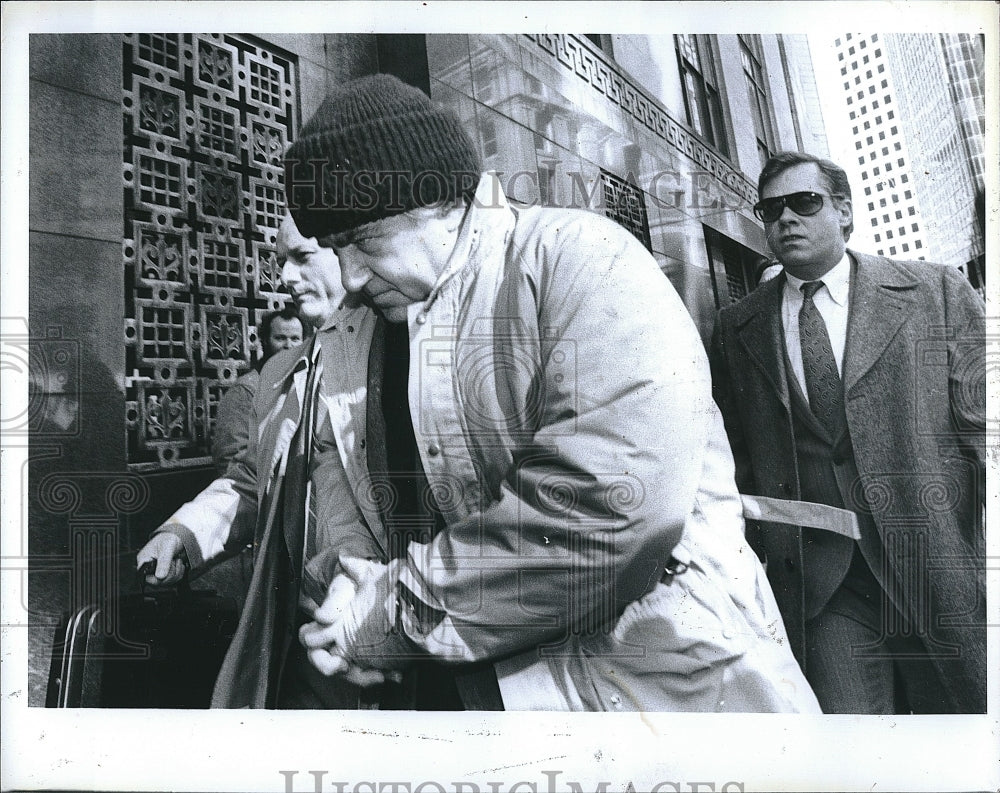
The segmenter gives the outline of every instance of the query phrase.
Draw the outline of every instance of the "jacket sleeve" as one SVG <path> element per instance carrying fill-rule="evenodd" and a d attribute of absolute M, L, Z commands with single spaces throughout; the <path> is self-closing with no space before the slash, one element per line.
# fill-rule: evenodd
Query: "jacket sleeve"
<path fill-rule="evenodd" d="M 256 399 L 251 399 L 244 412 L 247 429 L 247 442 L 229 462 L 224 474 L 213 481 L 193 499 L 183 505 L 152 533 L 169 531 L 178 535 L 182 541 L 190 565 L 194 570 L 219 556 L 238 552 L 251 539 L 256 520 L 258 501 L 257 495 L 258 413 Z"/>
<path fill-rule="evenodd" d="M 249 432 L 250 412 L 254 398 L 255 388 L 241 380 L 233 384 L 225 393 L 219 403 L 212 438 L 212 455 L 218 474 L 224 475 L 231 460 L 247 447 L 249 440 Z"/>
<path fill-rule="evenodd" d="M 562 224 L 550 224 L 513 255 L 521 258 L 520 271 L 532 273 L 539 333 L 537 386 L 534 423 L 512 450 L 512 459 L 495 500 L 443 530 L 428 544 L 411 543 L 406 558 L 391 561 L 386 574 L 395 597 L 383 601 L 384 614 L 397 628 L 374 653 L 351 652 L 374 666 L 393 666 L 392 656 L 415 651 L 454 661 L 493 659 L 545 643 L 556 647 L 576 632 L 602 630 L 632 602 L 656 586 L 693 508 L 715 411 L 704 347 L 684 306 L 651 255 L 632 236 L 611 222 L 591 215 Z"/>

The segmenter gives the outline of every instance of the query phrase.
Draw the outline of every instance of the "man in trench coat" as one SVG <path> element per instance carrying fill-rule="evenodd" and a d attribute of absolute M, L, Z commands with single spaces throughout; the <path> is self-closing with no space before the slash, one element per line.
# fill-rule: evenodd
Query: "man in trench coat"
<path fill-rule="evenodd" d="M 737 465 L 737 481 L 743 494 L 815 502 L 853 510 L 858 516 L 858 538 L 822 529 L 765 523 L 748 528 L 748 538 L 762 556 L 795 653 L 825 712 L 868 713 L 917 712 L 984 712 L 986 691 L 984 531 L 985 449 L 984 305 L 958 269 L 922 261 L 896 261 L 845 249 L 853 221 L 849 182 L 839 166 L 793 151 L 773 156 L 760 175 L 757 214 L 764 222 L 769 245 L 784 267 L 784 273 L 720 313 L 712 357 L 715 394 L 724 414 Z M 823 281 L 813 296 L 808 283 Z M 823 359 L 832 379 L 824 380 Z"/>

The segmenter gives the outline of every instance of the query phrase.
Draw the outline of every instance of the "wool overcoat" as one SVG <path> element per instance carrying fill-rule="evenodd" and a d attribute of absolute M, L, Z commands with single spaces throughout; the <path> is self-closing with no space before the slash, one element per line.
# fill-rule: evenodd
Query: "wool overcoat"
<path fill-rule="evenodd" d="M 847 421 L 858 473 L 858 480 L 840 486 L 863 496 L 885 555 L 886 575 L 905 601 L 903 606 L 934 663 L 949 662 L 942 677 L 953 708 L 967 713 L 985 707 L 985 382 L 986 378 L 984 304 L 957 269 L 920 261 L 896 261 L 849 251 L 854 265 L 843 376 Z M 723 411 L 736 462 L 738 483 L 742 493 L 786 499 L 801 498 L 781 314 L 785 279 L 782 274 L 720 313 L 711 354 L 715 397 Z M 803 533 L 800 527 L 764 523 L 748 529 L 748 537 L 762 556 L 796 656 L 807 665 L 804 622 Z"/>

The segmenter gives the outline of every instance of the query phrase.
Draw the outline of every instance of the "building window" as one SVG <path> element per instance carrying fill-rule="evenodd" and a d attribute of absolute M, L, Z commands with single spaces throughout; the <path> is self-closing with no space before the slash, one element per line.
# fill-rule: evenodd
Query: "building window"
<path fill-rule="evenodd" d="M 911 206 L 907 208 L 907 214 L 910 216 L 915 216 L 916 212 L 915 207 Z M 916 228 L 913 229 L 916 230 Z"/>
<path fill-rule="evenodd" d="M 728 137 L 725 132 L 718 80 L 716 76 L 715 59 L 710 36 L 699 34 L 676 34 L 674 38 L 684 96 L 685 110 L 688 122 L 697 134 L 716 147 L 725 155 L 729 154 Z"/>
<path fill-rule="evenodd" d="M 771 111 L 767 88 L 766 74 L 762 66 L 763 60 L 759 35 L 739 34 L 741 58 L 750 101 L 761 166 L 775 151 Z"/>
<path fill-rule="evenodd" d="M 896 247 L 892 245 L 889 249 L 890 256 L 891 255 L 896 255 L 897 251 Z"/>
<path fill-rule="evenodd" d="M 758 278 L 757 267 L 760 258 L 758 254 L 741 245 L 734 240 L 707 226 L 703 226 L 704 240 L 712 271 L 713 288 L 717 306 L 721 307 L 722 301 L 727 297 L 730 304 L 736 302 L 746 295 L 756 286 Z M 725 294 L 719 294 L 722 288 L 720 276 L 724 273 Z"/>
<path fill-rule="evenodd" d="M 877 243 L 881 242 L 881 235 L 877 233 L 873 236 L 876 243 Z"/>
<path fill-rule="evenodd" d="M 179 34 L 128 34 L 123 37 L 122 92 L 124 241 L 123 245 L 125 370 L 127 461 L 131 469 L 142 471 L 208 463 L 217 405 L 225 390 L 254 364 L 257 326 L 265 313 L 281 308 L 289 297 L 280 291 L 280 273 L 274 246 L 285 203 L 283 154 L 297 127 L 297 64 L 290 55 L 253 39 L 235 35 Z"/>
<path fill-rule="evenodd" d="M 922 248 L 922 241 L 918 239 L 914 242 L 914 246 L 917 250 L 918 249 Z"/>
<path fill-rule="evenodd" d="M 909 244 L 905 242 L 902 246 L 902 251 L 904 252 L 908 252 L 909 250 Z"/>
<path fill-rule="evenodd" d="M 605 212 L 606 216 L 614 220 L 634 235 L 648 250 L 652 250 L 651 240 L 644 194 L 639 188 L 602 169 L 601 174 Z"/>
<path fill-rule="evenodd" d="M 902 219 L 903 215 L 901 210 L 896 210 L 895 213 L 895 217 L 898 221 L 898 219 Z"/>
<path fill-rule="evenodd" d="M 498 150 L 496 124 L 491 120 L 487 119 L 482 122 L 480 126 L 483 144 L 484 153 L 484 157 L 488 159 L 496 155 Z"/>
<path fill-rule="evenodd" d="M 871 222 L 872 227 L 877 227 L 878 223 L 878 222 L 877 218 L 872 217 Z M 872 204 L 869 204 L 870 209 L 871 208 Z"/>
<path fill-rule="evenodd" d="M 911 229 L 914 233 L 919 231 L 919 228 L 917 223 L 913 223 L 912 225 L 911 223 Z"/>
<path fill-rule="evenodd" d="M 584 39 L 585 38 L 596 47 L 605 53 L 608 57 L 613 58 L 612 43 L 612 39 L 610 35 L 606 34 L 583 34 Z"/>

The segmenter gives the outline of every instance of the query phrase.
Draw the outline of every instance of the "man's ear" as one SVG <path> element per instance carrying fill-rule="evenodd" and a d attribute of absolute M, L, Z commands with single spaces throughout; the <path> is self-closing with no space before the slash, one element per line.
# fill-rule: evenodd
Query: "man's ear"
<path fill-rule="evenodd" d="M 847 229 L 853 227 L 853 206 L 850 198 L 840 198 L 838 208 L 841 217 L 840 224 L 842 229 Z"/>

